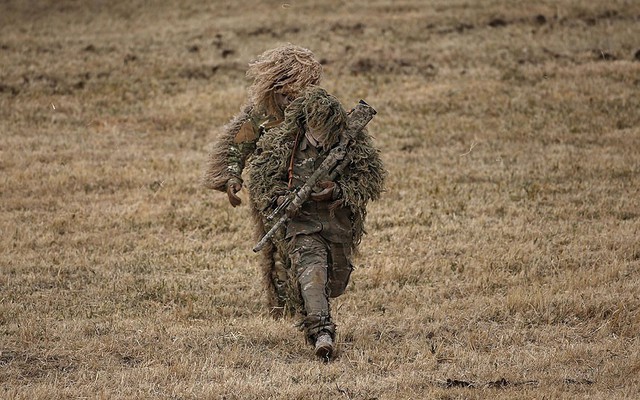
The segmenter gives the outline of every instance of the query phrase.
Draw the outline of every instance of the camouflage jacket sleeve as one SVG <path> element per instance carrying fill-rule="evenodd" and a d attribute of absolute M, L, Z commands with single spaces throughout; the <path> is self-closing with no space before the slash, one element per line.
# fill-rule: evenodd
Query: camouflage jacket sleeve
<path fill-rule="evenodd" d="M 227 184 L 231 178 L 237 182 L 242 183 L 242 173 L 247 159 L 255 150 L 259 134 L 258 121 L 253 115 L 253 106 L 250 104 L 243 107 L 240 113 L 237 115 L 225 126 L 216 139 L 209 157 L 208 163 L 204 178 L 204 185 L 209 188 L 221 191 L 226 191 Z"/>

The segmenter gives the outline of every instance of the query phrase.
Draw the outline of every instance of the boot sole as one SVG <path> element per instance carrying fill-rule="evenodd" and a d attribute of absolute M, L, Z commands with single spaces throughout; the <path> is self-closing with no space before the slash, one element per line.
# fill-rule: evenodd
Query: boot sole
<path fill-rule="evenodd" d="M 329 346 L 321 346 L 315 349 L 315 355 L 321 358 L 330 358 L 333 352 L 333 348 Z"/>

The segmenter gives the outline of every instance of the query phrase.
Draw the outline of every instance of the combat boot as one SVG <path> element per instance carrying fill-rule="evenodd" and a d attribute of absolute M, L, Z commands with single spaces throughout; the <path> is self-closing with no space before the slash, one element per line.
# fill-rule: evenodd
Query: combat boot
<path fill-rule="evenodd" d="M 321 331 L 317 338 L 315 342 L 315 352 L 316 356 L 324 359 L 328 359 L 332 356 L 334 349 L 333 339 L 329 333 L 325 331 Z"/>

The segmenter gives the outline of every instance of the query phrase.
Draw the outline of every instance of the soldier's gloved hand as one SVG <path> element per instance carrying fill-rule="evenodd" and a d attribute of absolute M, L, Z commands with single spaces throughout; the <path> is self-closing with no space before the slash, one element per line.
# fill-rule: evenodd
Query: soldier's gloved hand
<path fill-rule="evenodd" d="M 234 207 L 240 205 L 242 201 L 241 201 L 240 197 L 238 197 L 236 193 L 240 191 L 242 187 L 242 183 L 238 180 L 234 178 L 230 178 L 227 183 L 227 193 L 230 204 Z"/>
<path fill-rule="evenodd" d="M 299 208 L 295 207 L 293 204 L 289 204 L 289 205 L 285 210 L 285 212 L 289 218 L 295 218 L 298 214 L 299 216 Z M 287 196 L 286 195 L 282 195 L 277 198 L 276 204 L 279 206 L 287 200 Z"/>
<path fill-rule="evenodd" d="M 326 201 L 330 200 L 334 198 L 334 192 L 338 186 L 334 182 L 330 181 L 322 181 L 317 184 L 317 186 L 323 189 L 317 193 L 311 193 L 310 198 L 315 201 Z"/>
<path fill-rule="evenodd" d="M 276 206 L 280 206 L 287 200 L 287 196 L 285 195 L 279 195 L 276 200 Z"/>

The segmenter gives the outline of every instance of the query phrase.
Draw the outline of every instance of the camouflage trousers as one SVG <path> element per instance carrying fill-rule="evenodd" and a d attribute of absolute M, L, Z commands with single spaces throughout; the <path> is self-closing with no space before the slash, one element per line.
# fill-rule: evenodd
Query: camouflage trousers
<path fill-rule="evenodd" d="M 340 296 L 346 288 L 352 269 L 351 260 L 351 247 L 347 244 L 329 242 L 318 233 L 295 235 L 289 242 L 289 256 L 296 275 L 300 292 L 304 305 L 304 318 L 301 324 L 301 329 L 305 332 L 308 343 L 315 343 L 316 337 L 322 331 L 326 331 L 335 339 L 335 326 L 331 317 L 329 299 Z"/>

